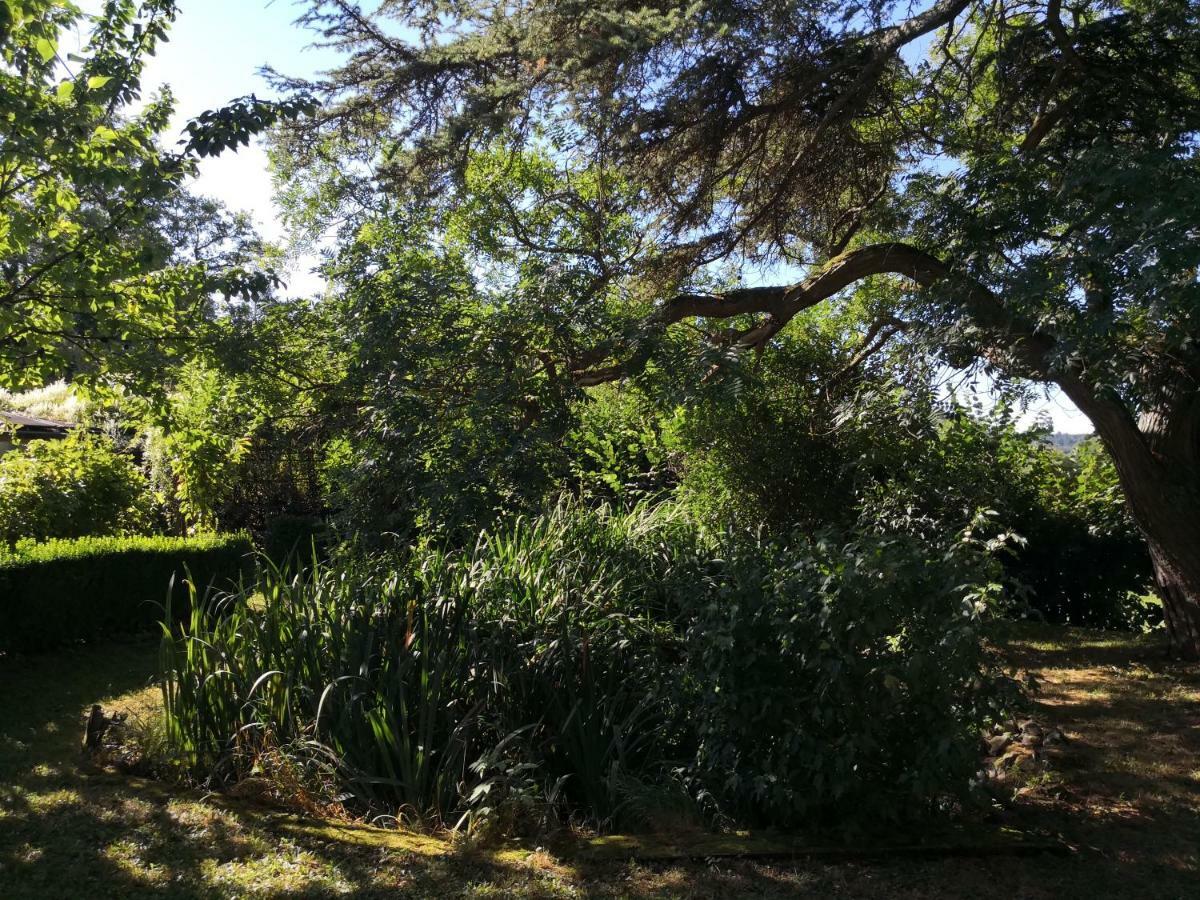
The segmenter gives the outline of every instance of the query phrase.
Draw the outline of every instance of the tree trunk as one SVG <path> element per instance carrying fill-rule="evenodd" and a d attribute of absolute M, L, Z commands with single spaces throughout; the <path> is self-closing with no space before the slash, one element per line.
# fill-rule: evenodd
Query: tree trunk
<path fill-rule="evenodd" d="M 1135 461 L 1121 459 L 1118 452 L 1113 452 L 1131 513 L 1147 542 L 1153 566 L 1157 592 L 1163 604 L 1164 616 L 1172 649 L 1175 654 L 1190 659 L 1200 659 L 1200 507 L 1196 498 L 1200 497 L 1200 472 L 1173 469 L 1169 462 L 1159 463 L 1151 470 L 1145 470 Z"/>
<path fill-rule="evenodd" d="M 1157 591 L 1162 602 L 1167 629 L 1173 653 L 1189 659 L 1200 659 L 1200 499 L 1200 471 L 1171 460 L 1156 460 L 1153 468 L 1147 471 L 1127 459 L 1124 466 L 1117 462 L 1130 511 L 1147 541 L 1154 569 Z"/>
<path fill-rule="evenodd" d="M 1200 467 L 1197 460 L 1200 430 L 1200 400 L 1192 396 L 1172 405 L 1170 412 L 1145 416 L 1136 423 L 1123 405 L 1114 400 L 1100 398 L 1077 381 L 1066 379 L 1059 384 L 1091 421 L 1113 457 L 1130 511 L 1148 545 L 1154 569 L 1157 592 L 1161 599 L 1172 652 L 1186 659 L 1200 659 Z"/>
<path fill-rule="evenodd" d="M 1195 660 L 1200 658 L 1200 583 L 1178 569 L 1156 549 L 1154 541 L 1149 541 L 1154 566 L 1157 591 L 1163 603 L 1164 616 L 1172 651 L 1183 658 Z"/>

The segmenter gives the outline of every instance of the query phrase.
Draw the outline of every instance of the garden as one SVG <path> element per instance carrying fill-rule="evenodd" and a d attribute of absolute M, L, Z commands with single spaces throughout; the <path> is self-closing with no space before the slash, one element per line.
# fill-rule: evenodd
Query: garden
<path fill-rule="evenodd" d="M 20 897 L 240 895 L 1186 897 L 1200 884 L 1200 279 L 1200 12 L 1189 2 L 694 3 L 298 3 L 296 25 L 336 61 L 310 78 L 267 67 L 269 89 L 197 114 L 178 133 L 174 96 L 146 74 L 191 13 L 173 0 L 112 0 L 96 10 L 54 0 L 0 0 L 0 895 Z M 208 163 L 250 146 L 264 148 L 279 234 L 198 190 Z M 1088 433 L 1063 433 L 1045 398 L 1074 409 Z M 287 286 L 298 264 L 319 281 L 301 296 Z"/>

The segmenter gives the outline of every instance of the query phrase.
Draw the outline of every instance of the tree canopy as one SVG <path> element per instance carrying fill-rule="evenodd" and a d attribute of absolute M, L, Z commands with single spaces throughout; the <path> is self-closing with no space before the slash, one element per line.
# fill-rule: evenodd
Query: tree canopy
<path fill-rule="evenodd" d="M 143 71 L 177 15 L 173 0 L 109 0 L 97 15 L 85 17 L 75 5 L 47 0 L 6 0 L 0 8 L 0 120 L 3 124 L 0 171 L 0 385 L 23 387 L 71 374 L 81 379 L 105 371 L 153 373 L 156 360 L 177 355 L 217 301 L 267 296 L 275 283 L 270 256 L 244 220 L 185 190 L 199 158 L 242 143 L 281 117 L 307 107 L 304 98 L 274 104 L 249 97 L 196 119 L 176 149 L 162 146 L 174 108 L 169 89 L 143 97 Z M 66 34 L 79 24 L 88 36 L 79 54 L 66 51 Z"/>
<path fill-rule="evenodd" d="M 1151 555 L 1177 645 L 1200 652 L 1200 263 L 1200 9 L 1186 0 L 942 0 L 932 2 L 708 0 L 687 3 L 383 0 L 366 10 L 347 0 L 311 0 L 301 18 L 341 52 L 341 64 L 317 80 L 271 75 L 286 100 L 245 97 L 193 119 L 173 149 L 163 143 L 173 109 L 169 91 L 143 98 L 143 68 L 177 14 L 172 0 L 110 0 L 95 17 L 48 0 L 0 3 L 1 115 L 8 126 L 0 153 L 0 382 L 19 387 L 55 379 L 137 379 L 153 437 L 147 446 L 183 519 L 212 524 L 239 507 L 242 525 L 285 495 L 311 510 L 322 491 L 337 493 L 361 531 L 475 530 L 498 510 L 531 511 L 565 478 L 586 493 L 592 458 L 607 476 L 630 459 L 666 458 L 659 426 L 686 409 L 678 440 L 707 431 L 690 456 L 723 470 L 723 491 L 747 475 L 739 508 L 782 519 L 823 519 L 815 495 L 774 505 L 758 472 L 721 463 L 721 451 L 765 460 L 809 441 L 812 469 L 785 461 L 794 481 L 828 476 L 826 511 L 857 506 L 868 482 L 904 494 L 903 469 L 922 485 L 921 452 L 893 454 L 890 477 L 849 478 L 843 457 L 860 449 L 852 434 L 829 441 L 821 429 L 897 409 L 870 399 L 902 391 L 916 433 L 930 439 L 932 372 L 947 368 L 983 369 L 996 380 L 1056 384 L 1096 426 Z M 278 302 L 273 249 L 244 220 L 189 192 L 197 161 L 268 131 L 280 201 L 295 238 L 323 248 L 329 294 L 303 303 Z M 613 420 L 631 442 L 620 447 L 581 411 L 594 387 L 628 380 L 665 417 L 653 427 Z M 308 473 L 290 487 L 238 485 L 248 470 Z M 81 55 L 60 53 L 63 30 L 83 22 L 88 37 Z M 661 489 L 660 470 L 638 489 Z"/>
<path fill-rule="evenodd" d="M 369 13 L 344 0 L 313 3 L 304 20 L 347 54 L 346 63 L 321 81 L 278 81 L 323 97 L 318 115 L 287 132 L 278 149 L 303 218 L 355 212 L 370 196 L 396 197 L 448 216 L 472 195 L 478 156 L 542 154 L 557 174 L 553 191 L 523 190 L 496 208 L 493 227 L 527 258 L 591 276 L 546 301 L 575 343 L 557 362 L 578 386 L 629 377 L 662 355 L 672 325 L 697 322 L 713 346 L 734 353 L 766 349 L 801 310 L 898 275 L 863 343 L 867 351 L 902 333 L 936 348 L 944 361 L 1058 385 L 1093 422 L 1114 456 L 1140 527 L 1151 541 L 1162 583 L 1189 596 L 1172 627 L 1200 649 L 1200 536 L 1192 512 L 1200 501 L 1200 362 L 1200 243 L 1195 239 L 1200 195 L 1200 9 L 1185 0 L 949 0 L 920 4 L 880 2 L 520 2 L 516 4 L 385 2 Z M 798 279 L 747 286 L 738 279 L 761 272 L 796 272 Z M 607 321 L 579 311 L 611 304 L 616 295 L 628 314 Z M 617 247 L 609 236 L 614 220 L 630 222 L 632 240 Z M 321 178 L 333 159 L 354 160 L 337 181 Z M 578 229 L 532 231 L 529 224 L 578 220 Z"/>

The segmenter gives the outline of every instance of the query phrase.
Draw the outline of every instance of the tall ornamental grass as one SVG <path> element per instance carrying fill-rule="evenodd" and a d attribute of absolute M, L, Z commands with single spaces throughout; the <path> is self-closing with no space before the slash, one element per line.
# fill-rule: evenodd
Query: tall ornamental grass
<path fill-rule="evenodd" d="M 638 827 L 666 810 L 782 827 L 897 821 L 964 798 L 975 770 L 978 729 L 998 712 L 1004 693 L 980 648 L 979 629 L 995 589 L 985 558 L 959 539 L 936 551 L 905 539 L 797 540 L 787 545 L 765 544 L 749 536 L 703 535 L 666 506 L 623 513 L 563 505 L 538 518 L 517 518 L 482 535 L 467 551 L 420 548 L 403 560 L 361 559 L 310 565 L 295 577 L 267 565 L 257 594 L 247 590 L 195 604 L 185 625 L 164 631 L 163 660 L 168 739 L 178 761 L 197 776 L 225 784 L 287 764 L 310 791 L 357 811 L 431 826 L 486 822 L 513 828 L 569 819 L 603 827 Z"/>

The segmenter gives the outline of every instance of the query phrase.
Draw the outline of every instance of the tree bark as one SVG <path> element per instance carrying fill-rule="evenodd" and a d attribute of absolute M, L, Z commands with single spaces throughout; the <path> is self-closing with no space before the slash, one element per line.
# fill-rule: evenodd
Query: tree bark
<path fill-rule="evenodd" d="M 1194 572 L 1191 577 L 1173 566 L 1157 548 L 1154 541 L 1148 541 L 1155 569 L 1156 588 L 1163 605 L 1164 617 L 1173 654 L 1192 661 L 1200 659 L 1200 581 L 1196 580 Z"/>
<path fill-rule="evenodd" d="M 1196 504 L 1200 493 L 1200 472 L 1173 467 L 1169 460 L 1158 462 L 1156 470 L 1149 470 L 1137 462 L 1122 459 L 1114 453 L 1123 488 L 1133 517 L 1147 542 L 1153 564 L 1157 592 L 1162 602 L 1166 626 L 1173 654 L 1189 659 L 1200 659 L 1200 507 Z"/>
<path fill-rule="evenodd" d="M 1083 383 L 1069 377 L 1059 380 L 1059 385 L 1092 422 L 1112 456 L 1131 515 L 1147 543 L 1152 560 L 1157 592 L 1163 605 L 1164 617 L 1173 654 L 1188 659 L 1200 659 L 1200 464 L 1200 440 L 1200 401 L 1192 395 L 1136 422 L 1120 402 L 1099 397 Z"/>

